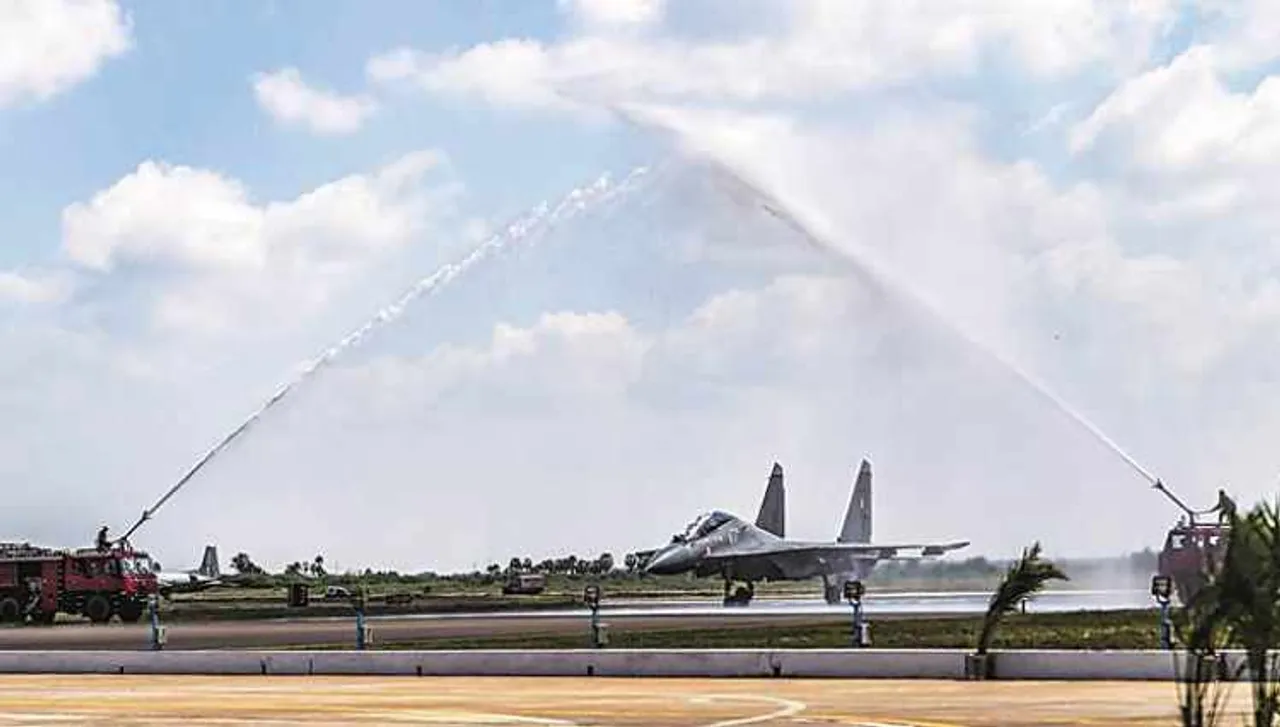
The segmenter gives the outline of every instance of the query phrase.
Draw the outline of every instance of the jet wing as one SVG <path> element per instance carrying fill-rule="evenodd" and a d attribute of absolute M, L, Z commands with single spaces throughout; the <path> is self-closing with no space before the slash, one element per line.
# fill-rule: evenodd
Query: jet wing
<path fill-rule="evenodd" d="M 930 544 L 818 543 L 773 541 L 748 543 L 726 544 L 702 555 L 702 567 L 718 568 L 727 565 L 735 572 L 759 578 L 788 578 L 807 577 L 822 572 L 841 572 L 853 567 L 857 562 L 926 558 L 968 546 L 968 541 Z"/>
<path fill-rule="evenodd" d="M 960 549 L 970 545 L 969 541 L 927 544 L 818 543 L 776 541 L 725 546 L 710 553 L 706 557 L 718 559 L 776 554 L 799 555 L 828 555 L 856 559 L 891 559 L 936 557 L 950 551 Z"/>

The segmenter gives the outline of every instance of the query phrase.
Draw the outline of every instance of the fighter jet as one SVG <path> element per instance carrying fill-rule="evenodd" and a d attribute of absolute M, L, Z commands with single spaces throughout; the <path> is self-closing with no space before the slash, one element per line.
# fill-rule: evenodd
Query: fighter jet
<path fill-rule="evenodd" d="M 692 572 L 699 577 L 720 574 L 725 582 L 725 603 L 746 605 L 754 595 L 754 583 L 758 581 L 805 580 L 819 576 L 823 579 L 824 597 L 828 603 L 839 603 L 847 582 L 865 578 L 880 560 L 911 560 L 938 556 L 968 546 L 970 541 L 930 544 L 871 544 L 871 464 L 863 459 L 839 537 L 836 542 L 810 542 L 785 539 L 785 498 L 782 468 L 775 462 L 756 524 L 751 524 L 730 513 L 718 510 L 701 515 L 665 547 L 657 550 L 644 566 L 644 572 L 659 575 Z M 745 582 L 745 589 L 730 593 L 734 580 Z M 918 555 L 902 555 L 904 551 L 918 551 Z"/>

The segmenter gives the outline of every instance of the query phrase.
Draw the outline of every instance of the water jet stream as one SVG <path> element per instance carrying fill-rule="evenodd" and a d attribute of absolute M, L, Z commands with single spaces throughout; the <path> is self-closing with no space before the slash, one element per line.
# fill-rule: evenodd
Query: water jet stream
<path fill-rule="evenodd" d="M 726 170 L 735 179 L 760 199 L 762 208 L 768 213 L 786 224 L 813 244 L 829 252 L 833 252 L 898 294 L 907 298 L 911 303 L 950 325 L 955 334 L 1002 365 L 1029 387 L 1041 395 L 1071 419 L 1083 427 L 1151 484 L 1155 485 L 1159 480 L 1095 425 L 1048 387 L 1012 360 L 963 330 L 960 326 L 944 316 L 924 299 L 912 293 L 906 286 L 896 283 L 883 271 L 877 269 L 867 261 L 860 260 L 818 237 L 802 224 L 779 203 L 757 187 Z"/>
<path fill-rule="evenodd" d="M 120 539 L 125 540 L 140 528 L 161 507 L 220 453 L 247 431 L 264 415 L 296 388 L 341 354 L 358 345 L 373 331 L 400 318 L 408 306 L 421 297 L 437 291 L 477 264 L 514 242 L 542 234 L 588 210 L 635 189 L 650 170 L 642 165 L 632 170 L 615 185 L 603 176 L 590 185 L 573 189 L 551 208 L 544 202 L 488 238 L 460 261 L 446 264 L 430 275 L 420 280 L 393 303 L 383 308 L 372 318 L 305 365 L 295 377 L 280 387 L 270 398 L 202 456 L 157 502 L 143 512 L 140 518 Z"/>
<path fill-rule="evenodd" d="M 907 285 L 876 264 L 869 254 L 848 250 L 831 242 L 798 219 L 795 210 L 749 179 L 746 173 L 734 169 L 709 151 L 692 148 L 685 136 L 673 126 L 616 103 L 597 102 L 630 124 L 646 131 L 655 131 L 676 139 L 675 147 L 689 156 L 699 160 L 717 173 L 722 184 L 728 180 L 752 197 L 764 211 L 790 227 L 811 245 L 852 266 L 855 271 L 877 285 L 927 313 L 967 343 L 996 361 L 1073 421 L 1082 427 L 1157 489 L 1164 487 L 1160 481 L 1098 427 L 1025 369 L 966 331 Z M 735 201 L 741 196 L 726 192 L 729 198 Z"/>

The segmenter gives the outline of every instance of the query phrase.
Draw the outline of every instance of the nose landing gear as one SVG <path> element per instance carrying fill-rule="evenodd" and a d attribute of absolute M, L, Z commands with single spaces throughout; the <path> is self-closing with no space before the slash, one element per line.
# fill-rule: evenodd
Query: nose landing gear
<path fill-rule="evenodd" d="M 726 578 L 724 582 L 724 606 L 744 606 L 749 605 L 754 596 L 754 584 L 749 581 L 736 583 L 730 579 Z"/>

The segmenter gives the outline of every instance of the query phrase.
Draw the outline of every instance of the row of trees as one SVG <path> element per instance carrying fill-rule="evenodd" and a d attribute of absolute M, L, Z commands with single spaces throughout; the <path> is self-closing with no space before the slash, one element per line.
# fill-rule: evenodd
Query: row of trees
<path fill-rule="evenodd" d="M 614 555 L 606 552 L 593 559 L 580 558 L 574 555 L 556 559 L 544 559 L 535 563 L 531 558 L 511 558 L 505 571 L 497 564 L 489 565 L 488 572 L 492 575 L 510 575 L 520 573 L 539 573 L 547 575 L 599 575 L 611 573 L 615 568 Z"/>
<path fill-rule="evenodd" d="M 635 573 L 643 562 L 639 555 L 632 553 L 626 555 L 620 569 L 613 555 L 606 552 L 593 559 L 583 558 L 573 555 L 561 558 L 550 558 L 535 562 L 529 557 L 512 557 L 505 568 L 497 563 L 492 563 L 483 571 L 445 575 L 430 572 L 413 575 L 406 575 L 391 571 L 375 571 L 367 568 L 363 572 L 364 576 L 392 580 L 492 580 L 520 573 L 539 573 L 547 575 L 584 576 L 599 576 L 620 573 Z M 296 561 L 287 565 L 281 575 L 292 576 L 324 577 L 329 575 L 322 555 L 317 555 L 310 561 Z M 266 570 L 254 562 L 246 552 L 239 552 L 231 559 L 231 567 L 241 576 L 271 576 Z"/>
<path fill-rule="evenodd" d="M 619 565 L 611 553 L 606 552 L 592 559 L 572 555 L 535 561 L 528 557 L 512 557 L 505 567 L 498 563 L 492 563 L 483 570 L 443 575 L 432 572 L 409 574 L 365 568 L 361 573 L 364 577 L 382 580 L 407 582 L 425 580 L 490 581 L 518 573 L 539 573 L 547 575 L 582 576 L 636 575 L 645 561 L 642 553 L 627 553 Z M 876 580 L 917 579 L 979 578 L 996 577 L 1011 565 L 1011 561 L 998 561 L 979 556 L 960 560 L 886 562 L 876 569 Z M 1117 558 L 1068 561 L 1072 571 L 1087 578 L 1091 571 L 1113 570 L 1119 567 L 1146 578 L 1156 570 L 1156 552 L 1148 550 Z M 296 561 L 285 566 L 283 576 L 323 577 L 329 575 L 322 554 L 308 561 Z M 271 576 L 246 553 L 240 552 L 233 557 L 230 567 L 243 576 Z"/>
<path fill-rule="evenodd" d="M 287 564 L 283 571 L 282 576 L 303 576 L 320 578 L 328 575 L 324 565 L 323 555 L 318 554 L 309 561 L 297 561 Z M 239 552 L 232 558 L 230 565 L 240 576 L 249 577 L 268 577 L 272 576 L 266 570 L 253 561 L 251 557 L 245 552 Z"/>

